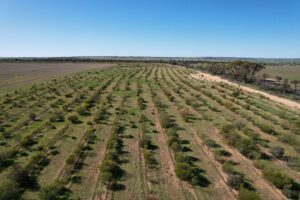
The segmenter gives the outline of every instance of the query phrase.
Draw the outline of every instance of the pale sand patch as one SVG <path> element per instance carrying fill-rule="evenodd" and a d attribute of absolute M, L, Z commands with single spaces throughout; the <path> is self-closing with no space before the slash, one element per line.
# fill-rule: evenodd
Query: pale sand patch
<path fill-rule="evenodd" d="M 273 95 L 269 94 L 269 93 L 254 89 L 249 87 L 243 86 L 240 85 L 229 81 L 218 76 L 216 76 L 201 72 L 197 72 L 197 73 L 190 74 L 191 77 L 195 79 L 205 79 L 212 82 L 221 82 L 233 85 L 238 87 L 245 91 L 249 91 L 248 92 L 260 94 L 270 99 L 271 100 L 276 102 L 293 108 L 300 109 L 300 104 L 291 100 Z"/>

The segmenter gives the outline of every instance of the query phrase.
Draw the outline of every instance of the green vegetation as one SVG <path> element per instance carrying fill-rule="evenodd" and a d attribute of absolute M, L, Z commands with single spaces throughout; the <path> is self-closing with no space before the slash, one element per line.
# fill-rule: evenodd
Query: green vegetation
<path fill-rule="evenodd" d="M 275 103 L 260 95 L 249 93 L 225 83 L 218 83 L 190 78 L 190 73 L 195 73 L 190 69 L 161 64 L 130 63 L 117 65 L 111 68 L 86 71 L 53 80 L 5 94 L 0 100 L 0 199 L 119 199 L 192 199 L 196 197 L 203 199 L 237 199 L 241 200 L 260 199 L 297 199 L 300 192 L 299 184 L 300 180 L 299 171 L 300 156 L 299 111 Z M 229 74 L 239 80 L 248 82 L 254 81 L 257 71 L 263 66 L 245 62 L 231 62 L 226 69 Z"/>

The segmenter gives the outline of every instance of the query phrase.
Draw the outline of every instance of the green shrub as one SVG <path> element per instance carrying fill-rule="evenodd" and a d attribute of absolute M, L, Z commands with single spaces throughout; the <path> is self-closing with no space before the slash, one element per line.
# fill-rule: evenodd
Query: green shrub
<path fill-rule="evenodd" d="M 167 129 L 166 133 L 168 137 L 174 137 L 178 138 L 179 136 L 175 127 L 170 127 L 172 128 Z"/>
<path fill-rule="evenodd" d="M 220 146 L 212 139 L 208 138 L 204 140 L 204 143 L 208 146 L 214 148 L 216 148 Z"/>
<path fill-rule="evenodd" d="M 140 142 L 140 146 L 145 149 L 150 149 L 152 146 L 151 140 L 147 137 L 143 137 Z"/>
<path fill-rule="evenodd" d="M 29 135 L 25 137 L 21 140 L 20 145 L 23 147 L 27 147 L 33 145 L 35 142 L 30 135 Z"/>
<path fill-rule="evenodd" d="M 192 168 L 188 163 L 184 163 L 180 162 L 175 164 L 175 173 L 177 177 L 183 180 L 187 181 L 191 180 L 192 176 Z"/>
<path fill-rule="evenodd" d="M 254 191 L 249 190 L 243 187 L 241 187 L 241 189 L 239 191 L 238 196 L 238 200 L 261 200 L 261 199 L 259 195 L 259 194 Z"/>
<path fill-rule="evenodd" d="M 144 151 L 144 158 L 147 165 L 149 165 L 149 167 L 153 167 L 158 164 L 157 163 L 157 162 L 155 158 L 153 153 L 148 151 Z"/>
<path fill-rule="evenodd" d="M 62 112 L 56 112 L 50 116 L 49 121 L 52 122 L 63 122 L 64 120 L 64 116 Z"/>
<path fill-rule="evenodd" d="M 108 184 L 112 181 L 117 179 L 121 176 L 122 172 L 122 170 L 118 164 L 114 161 L 107 159 L 105 159 L 103 163 L 102 163 L 100 167 L 101 175 L 101 179 L 103 183 Z"/>
<path fill-rule="evenodd" d="M 68 117 L 68 120 L 74 124 L 78 123 L 79 121 L 79 119 L 77 115 L 72 115 Z"/>
<path fill-rule="evenodd" d="M 9 166 L 12 162 L 12 160 L 10 158 L 13 156 L 14 152 L 10 151 L 1 151 L 0 154 L 0 168 L 3 168 Z"/>
<path fill-rule="evenodd" d="M 228 177 L 227 181 L 227 185 L 237 190 L 239 190 L 240 186 L 242 185 L 244 181 L 242 176 L 238 174 L 230 174 Z"/>
<path fill-rule="evenodd" d="M 177 152 L 176 154 L 175 152 L 175 159 L 176 163 L 186 163 L 191 164 L 193 163 L 193 159 L 192 161 L 191 157 L 188 156 L 181 152 Z"/>
<path fill-rule="evenodd" d="M 32 172 L 32 170 L 28 168 L 24 168 L 18 165 L 15 165 L 12 170 L 10 175 L 11 179 L 17 183 L 19 187 L 24 188 L 35 188 L 37 185 L 37 181 L 36 177 Z"/>
<path fill-rule="evenodd" d="M 166 129 L 172 127 L 172 120 L 170 119 L 171 118 L 165 115 L 161 115 L 160 122 L 162 127 Z"/>
<path fill-rule="evenodd" d="M 288 134 L 286 135 L 282 135 L 278 137 L 278 140 L 282 142 L 293 146 L 296 145 L 300 145 L 299 143 L 300 143 L 296 135 Z"/>
<path fill-rule="evenodd" d="M 266 167 L 263 170 L 263 176 L 270 182 L 278 188 L 280 189 L 292 187 L 291 186 L 293 182 L 293 181 L 289 176 L 278 170 L 274 168 Z"/>
<path fill-rule="evenodd" d="M 280 159 L 283 158 L 284 154 L 284 148 L 280 147 L 275 147 L 271 149 L 271 150 L 272 156 L 273 154 L 276 158 Z"/>
<path fill-rule="evenodd" d="M 289 167 L 298 171 L 300 171 L 300 158 L 296 157 L 291 157 L 293 158 L 289 158 L 287 162 L 287 164 Z"/>
<path fill-rule="evenodd" d="M 274 129 L 273 131 L 273 128 L 265 124 L 258 124 L 259 128 L 264 132 L 271 135 L 277 135 L 277 133 Z"/>
<path fill-rule="evenodd" d="M 222 166 L 222 168 L 224 171 L 225 172 L 229 174 L 234 174 L 235 172 L 235 171 L 234 167 L 232 163 L 228 161 L 225 161 Z"/>
<path fill-rule="evenodd" d="M 1 183 L 0 188 L 0 199 L 3 200 L 16 200 L 20 199 L 20 195 L 17 184 L 13 181 L 9 180 L 5 180 Z"/>
<path fill-rule="evenodd" d="M 55 200 L 59 199 L 59 196 L 63 194 L 64 188 L 64 187 L 63 183 L 59 182 L 55 182 L 49 186 L 42 188 L 39 194 L 39 198 L 42 200 Z"/>
<path fill-rule="evenodd" d="M 38 116 L 34 113 L 30 113 L 29 115 L 29 119 L 32 119 L 30 120 L 35 121 L 37 117 Z"/>
<path fill-rule="evenodd" d="M 82 116 L 86 116 L 90 114 L 86 107 L 82 106 L 80 106 L 76 108 L 76 112 L 80 115 Z"/>
<path fill-rule="evenodd" d="M 179 143 L 180 142 L 178 137 L 172 136 L 171 138 L 170 136 L 167 142 L 168 145 L 171 146 L 174 144 L 172 143 Z"/>

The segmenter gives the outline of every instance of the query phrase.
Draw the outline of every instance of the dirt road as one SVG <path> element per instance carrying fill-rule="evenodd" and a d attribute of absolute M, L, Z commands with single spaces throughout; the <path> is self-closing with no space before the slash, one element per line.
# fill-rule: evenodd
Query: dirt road
<path fill-rule="evenodd" d="M 222 82 L 237 86 L 245 91 L 252 92 L 250 93 L 255 93 L 263 95 L 271 100 L 276 102 L 290 107 L 295 108 L 300 110 L 300 104 L 296 102 L 284 98 L 269 94 L 269 93 L 258 90 L 248 87 L 239 85 L 235 83 L 229 81 L 218 76 L 216 76 L 201 72 L 197 72 L 189 75 L 192 76 L 190 77 L 197 79 L 205 79 L 214 82 Z"/>

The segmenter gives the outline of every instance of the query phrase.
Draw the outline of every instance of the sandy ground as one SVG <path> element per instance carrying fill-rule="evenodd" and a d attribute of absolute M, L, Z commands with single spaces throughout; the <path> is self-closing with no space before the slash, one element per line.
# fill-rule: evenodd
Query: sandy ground
<path fill-rule="evenodd" d="M 258 90 L 248 87 L 239 85 L 235 83 L 229 81 L 218 76 L 216 76 L 201 72 L 199 72 L 189 75 L 193 78 L 198 79 L 205 79 L 214 82 L 222 82 L 237 86 L 245 91 L 252 92 L 250 93 L 255 93 L 263 95 L 271 100 L 284 105 L 294 108 L 300 109 L 300 104 L 296 102 L 284 98 L 269 94 L 269 93 Z"/>

